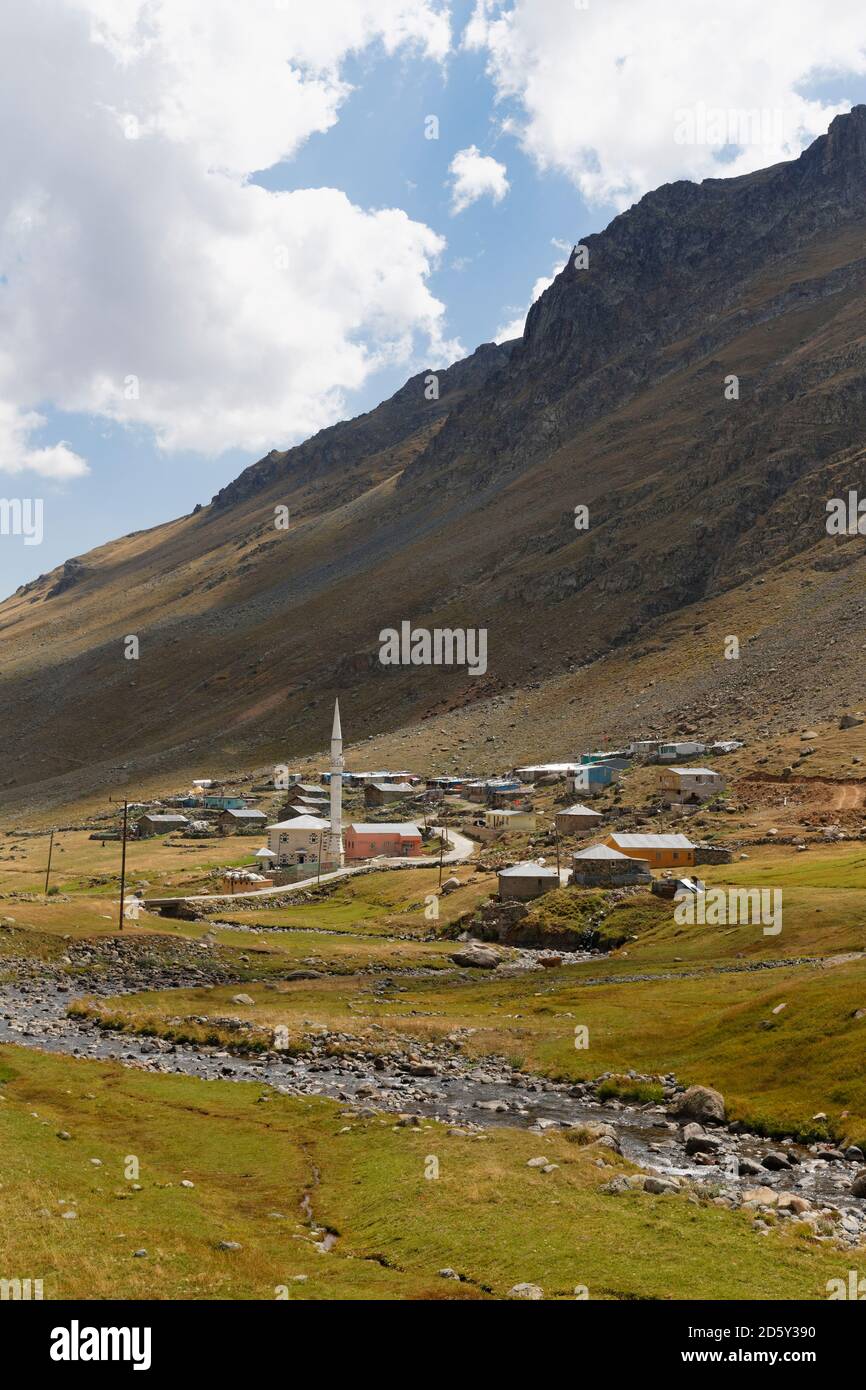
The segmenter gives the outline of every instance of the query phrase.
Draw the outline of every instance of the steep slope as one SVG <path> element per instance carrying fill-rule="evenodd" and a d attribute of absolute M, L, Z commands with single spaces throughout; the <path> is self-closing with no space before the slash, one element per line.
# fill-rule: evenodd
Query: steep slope
<path fill-rule="evenodd" d="M 460 721 L 464 748 L 480 756 L 490 736 L 500 763 L 556 740 L 562 752 L 601 730 L 613 733 L 706 707 L 716 719 L 762 721 L 815 716 L 861 692 L 855 656 L 864 646 L 863 538 L 826 534 L 826 502 L 860 483 L 866 432 L 866 256 L 866 107 L 857 107 L 797 160 L 743 178 L 664 186 L 586 241 L 588 269 L 574 258 L 533 307 L 521 343 L 484 349 L 439 375 L 439 396 L 430 400 L 423 373 L 376 410 L 253 465 L 194 516 L 104 547 L 27 587 L 0 606 L 0 720 L 12 734 L 0 788 L 8 806 L 67 797 L 126 777 L 142 785 L 170 768 L 260 765 L 322 746 L 324 707 L 337 690 L 351 707 L 351 734 L 369 736 L 472 705 L 476 717 Z M 378 632 L 405 619 L 425 625 L 488 628 L 489 671 L 481 677 L 437 667 L 382 668 Z M 482 726 L 508 688 L 526 691 L 524 718 L 487 735 Z M 739 634 L 744 656 L 726 662 L 723 639 Z M 139 662 L 125 661 L 123 637 L 140 639 Z M 289 531 L 273 526 L 278 506 L 291 509 Z M 576 506 L 589 508 L 589 529 L 575 529 Z M 739 399 L 724 390 L 731 374 L 739 378 Z"/>

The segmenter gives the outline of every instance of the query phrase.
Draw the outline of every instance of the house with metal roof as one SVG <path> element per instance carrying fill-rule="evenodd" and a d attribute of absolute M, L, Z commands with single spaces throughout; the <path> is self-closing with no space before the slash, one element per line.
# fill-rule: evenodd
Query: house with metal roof
<path fill-rule="evenodd" d="M 366 785 L 364 789 L 364 800 L 366 806 L 378 806 L 405 799 L 413 794 L 414 790 L 413 785 L 407 782 L 374 782 Z"/>
<path fill-rule="evenodd" d="M 137 834 L 139 838 L 147 838 L 177 830 L 183 830 L 189 825 L 188 817 L 178 814 L 160 813 L 146 813 L 137 820 Z"/>
<path fill-rule="evenodd" d="M 226 808 L 217 819 L 217 824 L 222 834 L 250 833 L 259 830 L 267 824 L 267 818 L 265 813 L 257 809 L 240 809 Z"/>
<path fill-rule="evenodd" d="M 606 844 L 597 844 L 572 855 L 572 871 L 569 882 L 578 886 L 608 888 L 612 887 L 648 885 L 652 883 L 652 876 L 646 863 Z"/>
<path fill-rule="evenodd" d="M 422 836 L 419 827 L 413 823 L 355 823 L 347 826 L 344 833 L 344 854 L 346 862 L 368 859 L 381 856 L 392 857 L 414 857 L 422 852 Z"/>
<path fill-rule="evenodd" d="M 680 868 L 694 864 L 695 846 L 685 835 L 676 833 L 632 833 L 612 832 L 604 841 L 605 845 L 629 857 L 645 860 L 651 868 Z"/>
<path fill-rule="evenodd" d="M 502 901 L 515 900 L 521 901 L 533 899 L 560 886 L 560 876 L 555 866 L 543 865 L 537 862 L 527 861 L 499 871 L 498 876 L 499 896 Z"/>
<path fill-rule="evenodd" d="M 557 812 L 555 818 L 555 825 L 557 833 L 561 835 L 573 834 L 597 825 L 602 818 L 602 814 L 582 804 L 576 803 L 571 806 Z"/>
<path fill-rule="evenodd" d="M 726 784 L 724 777 L 714 770 L 706 767 L 670 767 L 662 770 L 659 775 L 662 800 L 669 804 L 698 804 L 724 791 Z"/>

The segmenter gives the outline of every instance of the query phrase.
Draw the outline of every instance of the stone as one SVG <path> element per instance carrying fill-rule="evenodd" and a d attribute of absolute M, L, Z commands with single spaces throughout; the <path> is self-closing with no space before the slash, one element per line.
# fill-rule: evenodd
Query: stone
<path fill-rule="evenodd" d="M 527 1166 L 531 1168 L 544 1168 L 548 1165 L 549 1161 L 546 1157 L 540 1156 L 538 1157 L 534 1157 L 527 1161 Z"/>
<path fill-rule="evenodd" d="M 686 1141 L 685 1147 L 687 1155 L 702 1154 L 717 1154 L 722 1148 L 722 1141 L 717 1137 L 701 1133 L 691 1135 Z"/>
<path fill-rule="evenodd" d="M 492 969 L 499 965 L 502 958 L 499 953 L 491 948 L 473 943 L 452 953 L 450 958 L 458 966 L 471 968 Z"/>
<path fill-rule="evenodd" d="M 627 1177 L 623 1174 L 619 1174 L 602 1186 L 599 1190 L 606 1195 L 621 1195 L 631 1190 L 631 1185 Z"/>
<path fill-rule="evenodd" d="M 520 1283 L 513 1286 L 508 1292 L 508 1297 L 518 1299 L 535 1301 L 544 1300 L 543 1290 L 539 1286 L 531 1283 Z"/>
<path fill-rule="evenodd" d="M 762 1159 L 763 1167 L 771 1171 L 780 1171 L 789 1169 L 791 1166 L 789 1159 L 782 1153 L 778 1151 L 769 1151 Z"/>
<path fill-rule="evenodd" d="M 775 1206 L 778 1201 L 778 1194 L 773 1189 L 766 1186 L 760 1186 L 752 1189 L 746 1189 L 743 1193 L 743 1201 L 745 1205 L 768 1206 Z"/>
<path fill-rule="evenodd" d="M 850 1189 L 851 1195 L 858 1197 L 866 1197 L 866 1168 L 858 1171 L 853 1180 Z"/>
<path fill-rule="evenodd" d="M 438 1273 L 439 1277 L 448 1279 L 459 1280 L 459 1274 L 453 1269 L 449 1267 L 439 1269 Z"/>
<path fill-rule="evenodd" d="M 248 994 L 240 993 L 232 997 L 231 1003 L 241 1005 L 254 1005 L 254 1000 Z"/>
<path fill-rule="evenodd" d="M 680 1184 L 678 1180 L 672 1177 L 657 1175 L 648 1175 L 643 1182 L 643 1191 L 658 1195 L 672 1195 L 680 1191 Z"/>
<path fill-rule="evenodd" d="M 675 1097 L 669 1109 L 668 1113 L 676 1117 L 708 1123 L 725 1123 L 725 1103 L 722 1094 L 711 1088 L 697 1085 L 689 1088 L 682 1094 Z"/>
<path fill-rule="evenodd" d="M 738 1172 L 738 1176 L 758 1176 L 763 1171 L 762 1166 L 758 1161 L 746 1155 L 742 1155 L 737 1158 Z"/>
<path fill-rule="evenodd" d="M 218 1249 L 226 1251 L 235 1251 L 243 1248 L 241 1244 L 237 1242 L 228 1240 L 219 1241 Z"/>
<path fill-rule="evenodd" d="M 809 1210 L 811 1205 L 809 1201 L 803 1197 L 789 1192 L 782 1192 L 778 1197 L 777 1206 L 780 1211 L 789 1211 L 795 1214 L 800 1214 Z"/>

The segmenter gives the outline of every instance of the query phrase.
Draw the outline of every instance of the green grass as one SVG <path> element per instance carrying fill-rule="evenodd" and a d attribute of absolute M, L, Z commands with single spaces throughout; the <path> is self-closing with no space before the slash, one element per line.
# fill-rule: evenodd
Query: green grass
<path fill-rule="evenodd" d="M 374 1300 L 503 1297 L 515 1282 L 538 1282 L 548 1298 L 572 1300 L 581 1284 L 593 1299 L 824 1299 L 828 1280 L 866 1269 L 861 1258 L 816 1243 L 789 1229 L 757 1237 L 747 1215 L 673 1197 L 604 1195 L 600 1185 L 629 1165 L 608 1152 L 574 1144 L 563 1133 L 538 1136 L 502 1127 L 477 1138 L 449 1135 L 441 1125 L 395 1128 L 390 1118 L 350 1119 L 326 1100 L 284 1098 L 257 1085 L 147 1076 L 109 1063 L 84 1062 L 5 1046 L 0 1051 L 4 1094 L 0 1143 L 4 1217 L 0 1227 L 0 1277 L 43 1279 L 45 1299 L 259 1299 Z M 300 1201 L 309 1192 L 315 1222 L 338 1235 L 332 1252 L 320 1254 Z M 525 1165 L 541 1151 L 559 1167 L 548 1175 Z M 128 1177 L 131 1156 L 139 1161 L 139 1192 Z M 466 1282 L 440 1279 L 439 1268 L 456 1268 Z M 241 1250 L 219 1250 L 223 1240 L 238 1241 Z M 74 1204 L 77 1220 L 60 1215 Z"/>
<path fill-rule="evenodd" d="M 548 974 L 509 978 L 468 975 L 406 979 L 402 992 L 376 996 L 367 978 L 347 976 L 289 983 L 273 990 L 253 984 L 245 988 L 255 1002 L 251 1007 L 231 1004 L 232 988 L 170 991 L 87 1001 L 80 1006 L 96 1017 L 165 1033 L 168 1018 L 237 1016 L 268 1032 L 281 1023 L 298 1047 L 313 1027 L 348 1032 L 369 1043 L 371 1050 L 388 1050 L 388 1038 L 440 1041 L 457 1027 L 473 1030 L 466 1045 L 473 1056 L 502 1055 L 533 1072 L 578 1080 L 608 1072 L 677 1073 L 684 1082 L 714 1085 L 726 1096 L 732 1116 L 752 1119 L 769 1133 L 808 1133 L 811 1116 L 822 1109 L 830 1115 L 832 1132 L 852 1140 L 866 1131 L 866 1075 L 862 1068 L 866 1018 L 854 1017 L 866 1004 L 866 960 L 830 967 L 808 966 L 723 974 L 656 976 L 640 982 L 618 983 L 615 972 L 605 976 L 594 962 Z M 575 1030 L 580 1024 L 589 1028 L 589 1048 L 575 1048 Z M 219 1040 L 230 1047 L 234 1035 L 216 1028 Z"/>

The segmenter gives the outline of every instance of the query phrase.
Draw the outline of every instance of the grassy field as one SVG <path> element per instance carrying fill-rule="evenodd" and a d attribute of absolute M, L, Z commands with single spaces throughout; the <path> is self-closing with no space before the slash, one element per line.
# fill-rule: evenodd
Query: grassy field
<path fill-rule="evenodd" d="M 156 1076 L 9 1047 L 1 1049 L 0 1160 L 5 1219 L 0 1225 L 0 1277 L 44 1278 L 46 1296 L 375 1299 L 502 1297 L 515 1282 L 538 1282 L 548 1297 L 569 1298 L 584 1284 L 593 1298 L 816 1298 L 856 1260 L 810 1243 L 792 1229 L 756 1239 L 742 1213 L 639 1193 L 613 1199 L 597 1190 L 612 1171 L 562 1134 L 540 1137 L 500 1127 L 481 1138 L 450 1135 L 440 1126 L 395 1127 L 393 1117 L 350 1118 L 324 1099 L 290 1099 L 251 1085 Z M 641 893 L 608 912 L 600 930 L 615 950 L 580 965 L 509 975 L 450 968 L 455 927 L 493 891 L 495 876 L 460 866 L 461 887 L 440 899 L 438 921 L 425 915 L 439 875 L 434 867 L 358 876 L 295 906 L 230 910 L 249 932 L 222 927 L 217 916 L 187 923 L 145 915 L 123 934 L 160 958 L 201 943 L 254 1003 L 235 1005 L 236 983 L 91 998 L 72 1007 L 125 1030 L 237 1046 L 237 1033 L 202 1019 L 238 1018 L 253 1024 L 244 1045 L 268 1048 L 275 1025 L 285 1025 L 297 1050 L 321 1029 L 350 1034 L 369 1053 L 440 1041 L 460 1028 L 467 1057 L 504 1056 L 526 1071 L 567 1080 L 635 1071 L 715 1086 L 726 1096 L 729 1113 L 774 1136 L 826 1134 L 866 1142 L 866 856 L 859 844 L 840 843 L 798 852 L 778 844 L 751 848 L 749 859 L 700 869 L 709 884 L 783 889 L 783 931 L 766 937 L 757 926 L 679 926 L 671 904 Z M 63 898 L 6 898 L 0 923 L 0 953 L 60 959 L 72 943 L 111 941 L 115 932 L 111 899 L 84 878 Z M 562 889 L 529 915 L 564 930 L 597 917 L 600 895 Z M 140 1191 L 122 1173 L 128 1154 L 141 1160 Z M 525 1167 L 540 1152 L 560 1167 L 548 1176 Z M 814 957 L 818 963 L 747 969 L 791 957 Z M 320 1226 L 338 1234 L 332 1251 L 322 1252 Z M 576 1026 L 588 1027 L 589 1047 L 575 1049 Z M 437 1275 L 446 1265 L 466 1276 L 462 1284 Z M 298 967 L 317 971 L 314 979 L 285 980 Z M 439 1160 L 439 1179 L 423 1176 L 429 1157 Z M 316 1230 L 300 1204 L 309 1190 Z M 819 1110 L 830 1116 L 826 1128 L 811 1119 Z M 398 987 L 378 990 L 383 973 Z"/>
<path fill-rule="evenodd" d="M 262 842 L 256 836 L 228 836 L 196 841 L 170 835 L 127 842 L 127 886 L 131 890 L 146 884 L 151 895 L 223 890 L 220 869 L 254 865 L 254 854 Z M 91 840 L 89 830 L 60 831 L 54 837 L 49 888 L 54 895 L 117 898 L 119 893 L 121 846 L 117 840 Z M 44 894 L 49 836 L 14 836 L 0 835 L 0 900 L 14 894 Z"/>
<path fill-rule="evenodd" d="M 43 1279 L 45 1299 L 438 1299 L 503 1297 L 516 1282 L 539 1283 L 548 1299 L 598 1299 L 824 1299 L 828 1280 L 866 1269 L 862 1259 L 812 1242 L 794 1227 L 755 1236 L 745 1213 L 639 1192 L 613 1198 L 598 1189 L 626 1164 L 608 1151 L 579 1146 L 560 1133 L 540 1137 L 502 1127 L 479 1138 L 450 1134 L 438 1124 L 399 1128 L 389 1118 L 348 1118 L 333 1102 L 285 1098 L 254 1085 L 147 1076 L 109 1063 L 84 1062 L 0 1047 L 0 1153 L 4 1214 L 0 1229 L 0 1278 Z M 526 1166 L 540 1152 L 559 1167 L 548 1175 Z M 336 1237 L 329 1253 L 318 1249 L 325 1229 Z M 438 1276 L 446 1266 L 461 1274 L 463 1283 Z"/>

